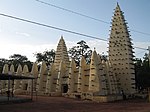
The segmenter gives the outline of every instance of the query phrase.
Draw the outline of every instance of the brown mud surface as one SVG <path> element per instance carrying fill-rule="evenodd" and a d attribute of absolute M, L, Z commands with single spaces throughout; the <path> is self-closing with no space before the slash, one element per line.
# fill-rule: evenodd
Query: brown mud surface
<path fill-rule="evenodd" d="M 35 97 L 33 102 L 17 103 L 11 104 L 4 104 L 0 105 L 0 112 L 150 112 L 150 103 L 140 100 L 132 100 L 120 101 L 108 103 L 98 103 L 90 101 L 84 101 L 76 99 L 73 99 L 61 97 L 44 97 L 38 96 L 37 100 L 36 102 Z"/>

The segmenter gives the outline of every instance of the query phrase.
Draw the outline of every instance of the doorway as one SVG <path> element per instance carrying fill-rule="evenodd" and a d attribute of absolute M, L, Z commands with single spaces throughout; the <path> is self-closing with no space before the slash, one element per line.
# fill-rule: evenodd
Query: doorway
<path fill-rule="evenodd" d="M 66 84 L 62 84 L 62 93 L 67 93 L 68 91 L 68 85 Z"/>

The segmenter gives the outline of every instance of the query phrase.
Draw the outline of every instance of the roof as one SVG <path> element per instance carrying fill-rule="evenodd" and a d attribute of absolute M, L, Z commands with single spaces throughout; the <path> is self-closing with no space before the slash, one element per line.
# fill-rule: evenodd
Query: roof
<path fill-rule="evenodd" d="M 36 79 L 33 77 L 21 76 L 17 75 L 5 74 L 0 74 L 0 80 L 16 80 L 29 79 Z"/>

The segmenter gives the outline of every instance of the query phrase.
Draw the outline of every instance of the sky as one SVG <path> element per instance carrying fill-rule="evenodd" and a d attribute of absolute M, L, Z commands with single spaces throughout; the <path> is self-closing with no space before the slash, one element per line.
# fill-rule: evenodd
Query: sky
<path fill-rule="evenodd" d="M 101 22 L 72 13 L 41 3 L 35 0 L 0 0 L 0 13 L 9 15 L 29 20 L 56 27 L 93 36 L 99 38 L 107 40 L 109 39 L 110 29 L 111 24 L 110 24 L 113 14 L 114 10 L 118 2 L 121 8 L 124 13 L 125 18 L 128 24 L 133 44 L 133 46 L 140 47 L 147 49 L 150 44 L 150 15 L 149 11 L 150 5 L 150 0 L 41 0 L 41 1 L 61 7 L 67 9 L 101 20 L 106 22 Z M 69 33 L 54 29 L 25 22 L 13 19 L 6 17 L 0 15 L 0 58 L 8 59 L 10 55 L 16 54 L 20 54 L 26 56 L 31 61 L 35 61 L 34 53 L 38 52 L 42 52 L 46 50 L 56 49 L 59 40 L 62 35 L 66 43 L 68 49 L 76 45 L 76 43 L 82 40 L 86 41 L 86 42 L 90 47 L 93 50 L 95 46 L 97 52 L 100 54 L 107 54 L 108 48 L 108 42 L 94 39 L 82 36 Z M 134 55 L 138 58 L 142 58 L 148 51 L 135 48 L 134 50 L 135 54 Z M 143 33 L 138 33 L 134 31 L 142 32 Z M 148 34 L 141 34 L 146 33 Z"/>

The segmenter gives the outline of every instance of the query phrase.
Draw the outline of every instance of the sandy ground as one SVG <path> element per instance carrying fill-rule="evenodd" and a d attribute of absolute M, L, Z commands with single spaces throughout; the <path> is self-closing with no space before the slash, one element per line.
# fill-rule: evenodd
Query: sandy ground
<path fill-rule="evenodd" d="M 133 100 L 121 101 L 109 103 L 97 103 L 90 101 L 83 101 L 76 99 L 72 99 L 61 97 L 39 97 L 39 95 L 37 101 L 35 101 L 35 98 L 33 102 L 20 103 L 12 104 L 6 104 L 0 105 L 0 112 L 150 112 L 150 103 L 145 102 L 143 101 L 137 100 Z"/>

